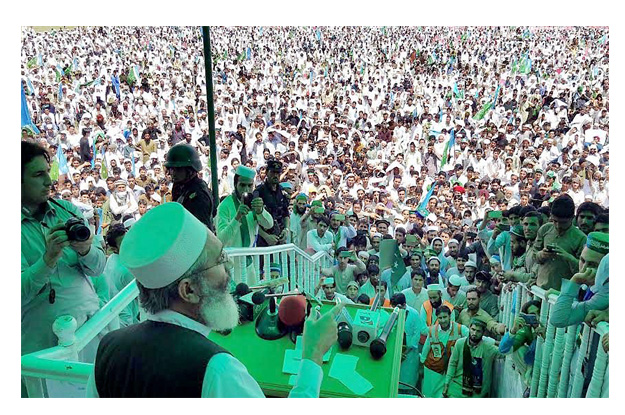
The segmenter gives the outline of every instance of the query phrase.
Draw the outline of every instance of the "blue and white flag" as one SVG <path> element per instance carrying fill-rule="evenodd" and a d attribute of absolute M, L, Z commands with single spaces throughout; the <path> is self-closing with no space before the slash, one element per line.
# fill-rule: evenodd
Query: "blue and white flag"
<path fill-rule="evenodd" d="M 58 96 L 58 101 L 61 102 L 62 102 L 63 98 L 63 90 L 62 92 L 63 84 L 61 83 L 59 83 Z"/>
<path fill-rule="evenodd" d="M 34 86 L 29 78 L 26 78 L 26 83 L 28 90 L 29 95 L 33 95 L 35 92 Z"/>
<path fill-rule="evenodd" d="M 57 156 L 58 162 L 59 174 L 68 174 L 69 170 L 68 164 L 67 161 L 65 154 L 63 152 L 61 144 L 59 143 L 57 150 Z"/>
<path fill-rule="evenodd" d="M 118 77 L 113 76 L 111 77 L 112 85 L 118 100 L 120 100 L 120 82 Z"/>
<path fill-rule="evenodd" d="M 29 109 L 27 103 L 25 93 L 23 87 L 21 87 L 21 128 L 25 128 L 34 135 L 41 133 L 32 121 Z"/>

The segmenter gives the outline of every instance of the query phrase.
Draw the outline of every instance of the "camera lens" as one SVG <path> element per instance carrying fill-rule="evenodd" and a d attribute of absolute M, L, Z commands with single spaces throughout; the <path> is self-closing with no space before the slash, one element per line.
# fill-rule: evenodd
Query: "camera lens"
<path fill-rule="evenodd" d="M 370 336 L 366 331 L 359 331 L 357 335 L 358 341 L 362 343 L 366 343 L 369 340 Z"/>
<path fill-rule="evenodd" d="M 85 241 L 89 239 L 91 231 L 86 226 L 82 225 L 73 225 L 75 226 L 71 228 L 74 233 L 76 242 L 77 241 Z"/>

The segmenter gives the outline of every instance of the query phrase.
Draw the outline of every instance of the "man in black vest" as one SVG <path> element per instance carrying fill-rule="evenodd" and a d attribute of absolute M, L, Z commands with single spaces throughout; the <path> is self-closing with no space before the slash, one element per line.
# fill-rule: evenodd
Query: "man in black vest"
<path fill-rule="evenodd" d="M 229 330 L 236 326 L 239 320 L 238 307 L 229 291 L 231 265 L 218 238 L 179 203 L 166 203 L 150 210 L 126 234 L 120 250 L 120 261 L 136 278 L 141 305 L 149 314 L 147 321 L 109 333 L 100 342 L 92 375 L 87 385 L 87 397 L 264 397 L 260 387 L 240 361 L 207 338 L 211 330 Z M 296 383 L 289 397 L 318 397 L 323 374 L 321 367 L 323 356 L 337 339 L 336 317 L 342 309 L 342 303 L 318 319 L 310 318 L 304 324 L 302 361 Z"/>
<path fill-rule="evenodd" d="M 182 204 L 188 210 L 203 223 L 213 232 L 215 231 L 213 220 L 216 213 L 216 207 L 210 190 L 205 182 L 199 178 L 197 173 L 202 170 L 202 165 L 197 152 L 195 148 L 187 144 L 179 144 L 172 147 L 167 154 L 165 166 L 172 178 L 173 183 L 172 194 L 172 200 Z"/>

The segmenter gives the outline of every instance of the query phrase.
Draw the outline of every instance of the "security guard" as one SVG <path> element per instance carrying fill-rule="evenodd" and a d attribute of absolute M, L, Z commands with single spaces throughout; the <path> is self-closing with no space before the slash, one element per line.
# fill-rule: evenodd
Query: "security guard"
<path fill-rule="evenodd" d="M 270 230 L 266 231 L 259 229 L 259 238 L 257 246 L 269 246 L 278 245 L 286 243 L 287 235 L 290 231 L 289 226 L 290 215 L 289 208 L 290 203 L 288 198 L 279 186 L 280 178 L 282 171 L 282 163 L 278 160 L 272 159 L 267 161 L 267 175 L 265 181 L 256 188 L 253 193 L 253 198 L 262 197 L 266 209 L 271 215 L 275 224 Z"/>
<path fill-rule="evenodd" d="M 213 218 L 216 213 L 216 208 L 210 190 L 205 182 L 198 177 L 197 173 L 203 168 L 197 152 L 195 148 L 187 144 L 179 144 L 172 147 L 167 154 L 165 165 L 172 177 L 173 183 L 172 196 L 172 200 L 181 204 L 213 232 L 215 232 L 213 222 Z"/>

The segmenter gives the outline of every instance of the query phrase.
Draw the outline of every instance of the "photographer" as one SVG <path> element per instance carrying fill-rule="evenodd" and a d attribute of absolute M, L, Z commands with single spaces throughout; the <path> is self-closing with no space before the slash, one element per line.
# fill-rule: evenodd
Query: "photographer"
<path fill-rule="evenodd" d="M 217 235 L 225 247 L 253 247 L 257 245 L 259 230 L 259 226 L 266 230 L 271 229 L 274 223 L 273 218 L 265 208 L 263 201 L 260 197 L 252 198 L 253 185 L 256 174 L 254 170 L 240 164 L 235 171 L 234 182 L 234 192 L 223 200 L 218 206 L 216 220 Z M 248 256 L 248 279 L 250 274 L 251 258 Z"/>
<path fill-rule="evenodd" d="M 51 183 L 50 174 L 50 157 L 46 150 L 40 146 L 29 142 L 21 142 L 21 181 L 21 319 L 21 355 L 55 346 L 58 341 L 52 330 L 52 323 L 61 315 L 70 314 L 76 319 L 79 327 L 99 309 L 99 301 L 89 277 L 99 276 L 103 271 L 106 260 L 104 252 L 86 226 L 79 210 L 69 202 L 62 200 L 49 201 Z"/>

